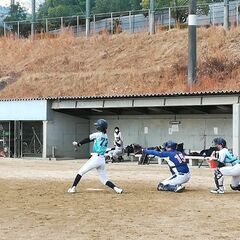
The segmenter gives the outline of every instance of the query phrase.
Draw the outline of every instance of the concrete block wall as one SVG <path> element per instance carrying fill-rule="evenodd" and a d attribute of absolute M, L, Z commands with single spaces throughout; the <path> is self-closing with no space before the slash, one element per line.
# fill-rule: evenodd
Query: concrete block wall
<path fill-rule="evenodd" d="M 85 145 L 78 149 L 78 151 L 74 151 L 74 148 L 72 144 L 73 140 L 79 141 L 84 138 L 89 136 L 89 120 L 84 119 L 66 114 L 57 112 L 52 110 L 51 116 L 52 120 L 47 122 L 47 156 L 52 158 L 52 148 L 55 148 L 55 158 L 63 158 L 61 157 L 69 158 L 89 158 L 89 146 Z"/>
<path fill-rule="evenodd" d="M 124 140 L 124 145 L 126 146 L 132 143 L 138 143 L 145 147 L 161 145 L 165 141 L 171 139 L 180 142 L 184 142 L 184 149 L 199 150 L 211 147 L 213 138 L 220 136 L 226 138 L 229 148 L 232 148 L 232 115 L 208 115 L 179 115 L 176 120 L 181 122 L 178 127 L 178 131 L 171 132 L 169 129 L 173 126 L 168 122 L 175 119 L 175 117 L 170 115 L 157 115 L 125 116 L 114 117 L 112 116 L 100 116 L 109 122 L 108 135 L 110 144 L 108 145 L 113 146 L 113 135 L 115 126 L 119 126 Z M 90 132 L 96 131 L 93 124 L 98 118 L 92 118 L 90 121 Z"/>

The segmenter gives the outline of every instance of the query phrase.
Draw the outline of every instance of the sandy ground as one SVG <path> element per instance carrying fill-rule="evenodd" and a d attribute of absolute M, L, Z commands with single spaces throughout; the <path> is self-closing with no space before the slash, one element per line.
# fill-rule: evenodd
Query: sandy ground
<path fill-rule="evenodd" d="M 45 161 L 0 159 L 0 240 L 13 239 L 17 240 L 26 239 L 32 240 L 43 239 L 118 239 L 197 239 L 240 239 L 239 222 L 240 200 L 240 192 L 234 192 L 229 189 L 230 178 L 225 179 L 226 193 L 223 195 L 213 195 L 208 192 L 213 185 L 212 174 L 209 168 L 205 167 L 199 168 L 191 167 L 192 177 L 191 181 L 186 187 L 186 191 L 182 193 L 157 192 L 156 187 L 159 180 L 166 178 L 169 174 L 168 167 L 155 164 L 140 166 L 135 163 L 107 164 L 108 177 L 125 190 L 124 194 L 117 195 L 98 181 L 97 173 L 94 171 L 85 176 L 78 188 L 78 193 L 71 195 L 66 192 L 72 181 L 77 171 L 84 161 Z"/>

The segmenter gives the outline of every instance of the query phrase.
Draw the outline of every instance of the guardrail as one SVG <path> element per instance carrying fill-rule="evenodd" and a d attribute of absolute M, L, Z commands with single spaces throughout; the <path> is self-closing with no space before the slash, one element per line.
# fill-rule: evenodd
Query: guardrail
<path fill-rule="evenodd" d="M 29 37 L 31 34 L 31 29 L 35 29 L 34 34 L 45 33 L 57 34 L 64 29 L 69 29 L 77 36 L 85 36 L 86 32 L 86 15 L 76 15 L 78 16 L 73 16 L 54 18 L 37 19 L 34 23 L 30 21 L 4 22 L 4 34 L 5 36 L 10 33 L 18 38 L 25 37 Z M 123 32 L 127 32 L 131 33 L 149 31 L 149 9 L 146 10 L 130 11 L 96 14 L 92 14 L 90 20 L 90 34 L 100 34 L 103 32 L 108 32 L 109 34 L 113 34 Z M 188 6 L 179 6 L 167 8 L 157 9 L 154 11 L 155 24 L 156 29 L 160 28 L 169 29 L 173 28 L 177 26 L 183 27 L 187 24 L 188 10 Z M 222 25 L 224 21 L 224 5 L 222 1 L 221 3 L 216 3 L 205 5 L 197 5 L 197 25 L 199 26 Z M 239 26 L 240 1 L 229 2 L 229 21 L 231 26 Z"/>

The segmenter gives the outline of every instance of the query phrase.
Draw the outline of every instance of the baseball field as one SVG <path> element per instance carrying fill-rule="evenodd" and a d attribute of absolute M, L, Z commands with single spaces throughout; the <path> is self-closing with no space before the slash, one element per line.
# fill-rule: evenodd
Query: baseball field
<path fill-rule="evenodd" d="M 169 176 L 168 167 L 155 164 L 149 165 L 138 165 L 134 163 L 107 164 L 107 176 L 115 183 L 124 189 L 124 193 L 119 195 L 102 185 L 98 180 L 97 171 L 89 172 L 81 181 L 76 194 L 68 194 L 67 190 L 80 167 L 85 161 L 76 160 L 68 161 L 49 161 L 0 159 L 0 240 L 19 240 L 26 239 L 30 240 L 51 239 L 57 240 L 66 239 L 92 239 L 110 239 L 147 239 L 151 240 L 158 239 L 193 239 L 197 240 L 214 239 L 240 239 L 239 223 L 240 219 L 240 192 L 231 191 L 229 185 L 231 179 L 225 178 L 226 193 L 221 195 L 214 195 L 208 192 L 213 186 L 212 172 L 206 167 L 191 167 L 192 180 L 186 186 L 185 193 L 156 192 L 156 187 L 159 181 Z"/>

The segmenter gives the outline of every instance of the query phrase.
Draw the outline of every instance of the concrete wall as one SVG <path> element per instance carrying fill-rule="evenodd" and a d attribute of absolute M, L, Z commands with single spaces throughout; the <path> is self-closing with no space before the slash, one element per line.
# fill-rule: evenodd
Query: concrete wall
<path fill-rule="evenodd" d="M 79 141 L 84 138 L 89 136 L 89 120 L 84 119 L 61 113 L 53 111 L 52 110 L 51 117 L 52 120 L 47 122 L 47 157 L 52 157 L 52 147 L 56 148 L 55 149 L 55 157 L 59 158 L 63 157 L 68 158 L 89 158 L 89 146 L 85 145 L 78 149 L 78 151 L 74 151 L 72 143 L 74 140 Z"/>
<path fill-rule="evenodd" d="M 165 141 L 171 139 L 180 142 L 184 142 L 184 149 L 200 150 L 211 147 L 213 138 L 220 136 L 224 137 L 227 141 L 229 148 L 232 148 L 232 115 L 177 115 L 176 120 L 181 121 L 181 123 L 178 127 L 178 131 L 169 131 L 173 128 L 169 122 L 175 119 L 176 116 L 168 115 L 161 115 L 123 116 L 116 117 L 112 116 L 106 116 L 94 117 L 89 120 L 83 119 L 69 115 L 53 111 L 52 114 L 52 121 L 48 121 L 47 126 L 47 156 L 51 158 L 52 146 L 56 147 L 55 153 L 56 157 L 77 158 L 88 158 L 93 144 L 83 146 L 75 153 L 72 145 L 72 141 L 75 140 L 79 141 L 86 137 L 91 133 L 95 132 L 94 122 L 100 118 L 105 118 L 109 124 L 108 132 L 109 140 L 109 147 L 113 147 L 113 133 L 115 126 L 119 126 L 124 139 L 124 145 L 126 146 L 132 143 L 138 143 L 145 147 L 161 145 Z"/>
<path fill-rule="evenodd" d="M 132 143 L 138 143 L 146 147 L 160 145 L 165 141 L 171 139 L 180 142 L 184 142 L 184 149 L 199 150 L 211 147 L 213 138 L 220 136 L 224 137 L 228 143 L 228 147 L 232 148 L 232 115 L 207 115 L 177 115 L 177 120 L 181 121 L 181 123 L 178 127 L 179 131 L 172 132 L 168 129 L 171 128 L 169 121 L 174 120 L 174 116 L 169 115 L 161 116 L 151 116 L 147 115 L 137 116 L 119 116 L 118 118 L 110 116 L 101 116 L 109 122 L 108 134 L 111 147 L 113 144 L 113 132 L 115 126 L 119 126 L 123 136 L 125 146 Z M 91 132 L 95 131 L 93 123 L 98 119 L 93 117 L 90 121 L 90 130 Z"/>

